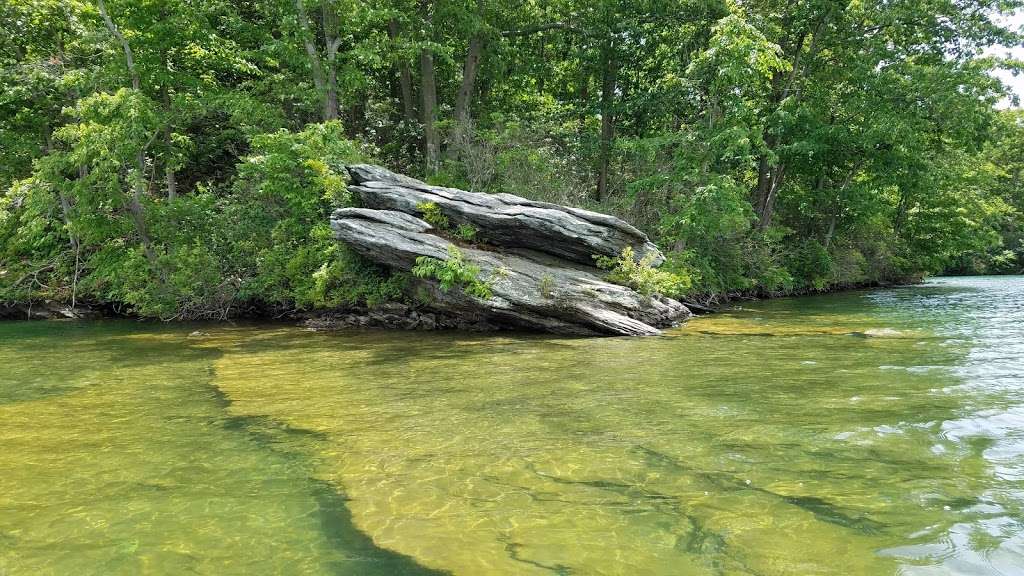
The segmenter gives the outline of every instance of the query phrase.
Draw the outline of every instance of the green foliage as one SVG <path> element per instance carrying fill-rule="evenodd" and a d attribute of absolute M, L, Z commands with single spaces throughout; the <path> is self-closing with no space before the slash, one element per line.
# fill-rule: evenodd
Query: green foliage
<path fill-rule="evenodd" d="M 629 287 L 646 296 L 651 296 L 656 294 L 671 297 L 678 297 L 685 293 L 691 284 L 690 277 L 683 275 L 660 270 L 652 266 L 655 256 L 652 252 L 638 260 L 632 248 L 627 246 L 618 257 L 611 257 L 595 256 L 597 266 L 609 272 L 606 276 L 609 281 Z"/>
<path fill-rule="evenodd" d="M 443 260 L 425 256 L 418 257 L 411 273 L 417 277 L 437 280 L 442 291 L 446 292 L 456 286 L 468 295 L 483 299 L 488 299 L 492 297 L 492 281 L 479 279 L 480 271 L 479 267 L 465 262 L 464 255 L 455 245 L 449 245 L 447 258 Z"/>
<path fill-rule="evenodd" d="M 448 218 L 436 203 L 432 202 L 422 202 L 417 205 L 417 209 L 421 214 L 424 221 L 436 228 L 440 230 L 447 230 L 450 225 Z"/>
<path fill-rule="evenodd" d="M 374 293 L 372 286 L 389 285 L 379 272 L 369 273 L 354 256 L 342 250 L 334 238 L 326 220 L 333 209 L 351 201 L 341 172 L 343 164 L 360 161 L 363 157 L 360 148 L 345 137 L 340 123 L 312 124 L 301 132 L 279 131 L 254 137 L 252 151 L 239 165 L 233 187 L 232 202 L 224 205 L 226 216 L 238 223 L 227 243 L 239 251 L 231 257 L 245 272 L 239 276 L 239 297 L 243 300 L 259 300 L 270 304 L 303 308 L 329 307 L 354 303 Z M 364 276 L 368 287 L 352 283 Z M 368 274 L 353 274 L 350 270 L 360 270 Z"/>
<path fill-rule="evenodd" d="M 455 229 L 454 234 L 459 239 L 469 243 L 472 243 L 476 241 L 476 237 L 479 231 L 476 227 L 470 224 L 462 223 Z"/>
<path fill-rule="evenodd" d="M 327 261 L 313 274 L 314 284 L 311 302 L 315 308 L 331 308 L 364 304 L 372 308 L 391 302 L 404 300 L 409 277 L 402 274 L 397 274 L 367 261 L 347 249 L 339 248 L 339 254 Z"/>
<path fill-rule="evenodd" d="M 1019 69 L 1021 63 L 990 56 L 993 46 L 1020 44 L 1021 35 L 999 23 L 1024 0 L 872 3 L 782 2 L 563 0 L 553 3 L 487 2 L 478 9 L 462 1 L 436 0 L 426 14 L 410 2 L 261 2 L 103 0 L 116 35 L 91 1 L 8 2 L 0 12 L 0 29 L 19 31 L 0 43 L 0 300 L 100 301 L 141 315 L 166 318 L 222 317 L 252 308 L 286 310 L 365 304 L 403 297 L 401 277 L 368 265 L 336 245 L 326 222 L 331 209 L 352 203 L 341 165 L 368 158 L 427 181 L 489 193 L 506 193 L 610 213 L 633 222 L 661 245 L 669 261 L 660 270 L 684 277 L 695 295 L 773 294 L 912 279 L 934 273 L 1024 273 L 1024 118 L 1019 110 L 999 110 L 1005 90 L 990 73 L 995 68 Z M 451 223 L 438 206 L 420 208 L 429 223 L 464 242 L 474 242 L 480 231 Z M 461 92 L 467 62 L 478 62 L 475 84 Z M 436 128 L 437 158 L 426 155 L 427 128 Z M 432 113 L 422 109 L 432 83 L 439 104 Z M 424 54 L 433 54 L 433 78 L 418 65 Z"/>
<path fill-rule="evenodd" d="M 829 285 L 835 273 L 833 260 L 827 249 L 815 239 L 808 239 L 792 251 L 785 259 L 785 268 L 792 278 L 797 279 L 803 283 L 803 287 L 821 291 Z"/>
<path fill-rule="evenodd" d="M 478 129 L 469 134 L 453 129 L 448 157 L 440 173 L 431 178 L 432 183 L 445 186 L 459 187 L 479 192 L 508 193 L 561 204 L 580 205 L 588 202 L 589 176 L 580 164 L 581 159 L 560 145 L 577 140 L 576 127 L 546 119 L 533 119 L 529 124 L 495 111 L 490 117 L 487 128 Z"/>
<path fill-rule="evenodd" d="M 978 154 L 974 185 L 985 192 L 984 201 L 955 216 L 969 237 L 959 243 L 966 248 L 955 252 L 946 272 L 964 274 L 1024 274 L 1024 112 L 1009 109 L 1000 114 L 993 137 Z"/>

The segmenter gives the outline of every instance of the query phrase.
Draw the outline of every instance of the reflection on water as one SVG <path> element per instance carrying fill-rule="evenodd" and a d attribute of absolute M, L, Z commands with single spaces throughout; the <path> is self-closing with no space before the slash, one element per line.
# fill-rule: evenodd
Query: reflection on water
<path fill-rule="evenodd" d="M 701 318 L 661 338 L 568 339 L 531 336 L 359 332 L 321 335 L 281 326 L 203 327 L 204 335 L 188 337 L 194 327 L 114 323 L 0 324 L 0 518 L 0 574 L 421 574 L 835 574 L 850 575 L 1015 574 L 1024 563 L 1024 278 L 938 279 L 919 287 L 747 304 L 729 313 Z"/>

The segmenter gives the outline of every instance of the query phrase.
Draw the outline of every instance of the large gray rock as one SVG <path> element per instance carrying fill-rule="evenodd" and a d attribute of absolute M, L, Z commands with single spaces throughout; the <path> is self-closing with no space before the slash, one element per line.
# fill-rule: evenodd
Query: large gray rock
<path fill-rule="evenodd" d="M 658 296 L 646 297 L 628 288 L 602 280 L 600 270 L 530 249 L 499 250 L 460 246 L 465 262 L 480 268 L 479 278 L 490 282 L 493 295 L 486 299 L 470 296 L 457 287 L 443 292 L 435 281 L 424 280 L 422 285 L 429 293 L 430 307 L 445 313 L 458 315 L 468 323 L 497 326 L 515 326 L 557 333 L 592 335 L 656 335 L 659 327 L 668 326 L 689 316 L 687 308 L 678 302 Z M 410 271 L 420 255 L 445 260 L 449 258 L 450 241 L 434 233 L 428 223 L 403 212 L 347 208 L 338 210 L 332 215 L 331 224 L 337 238 L 368 259 L 398 270 Z M 421 190 L 398 185 L 399 177 L 395 175 L 388 197 L 411 212 L 423 196 Z M 534 229 L 525 225 L 537 221 L 525 217 L 521 233 L 531 237 Z M 466 192 L 442 189 L 466 203 Z M 503 237 L 506 247 L 514 241 L 512 230 L 508 229 Z M 474 213 L 483 215 L 486 209 L 480 206 Z"/>
<path fill-rule="evenodd" d="M 590 211 L 530 200 L 509 194 L 484 194 L 428 185 L 420 181 L 372 165 L 352 165 L 347 168 L 354 184 L 348 188 L 358 193 L 363 208 L 398 211 L 408 214 L 419 215 L 418 205 L 428 202 L 436 204 L 453 225 L 470 224 L 478 229 L 477 238 L 492 245 L 534 249 L 582 264 L 593 265 L 595 255 L 617 257 L 627 247 L 632 247 L 637 258 L 653 253 L 653 265 L 658 266 L 665 260 L 657 247 L 639 230 L 618 218 Z"/>
<path fill-rule="evenodd" d="M 479 267 L 479 279 L 489 281 L 494 295 L 486 299 L 471 296 L 456 287 L 444 292 L 433 282 L 424 283 L 430 291 L 431 306 L 447 313 L 456 313 L 468 319 L 497 326 L 514 326 L 567 334 L 601 334 L 652 335 L 658 333 L 657 326 L 668 326 L 689 316 L 685 306 L 675 300 L 658 296 L 646 297 L 629 288 L 603 281 L 597 271 L 556 259 L 539 252 L 504 252 L 463 246 L 459 248 L 467 262 Z M 387 217 L 372 216 L 349 209 L 335 211 L 330 223 L 337 238 L 368 258 L 397 270 L 411 270 L 420 255 L 443 260 L 449 258 L 449 241 L 428 233 L 431 226 L 422 220 L 418 231 L 387 223 L 398 213 L 383 210 Z"/>

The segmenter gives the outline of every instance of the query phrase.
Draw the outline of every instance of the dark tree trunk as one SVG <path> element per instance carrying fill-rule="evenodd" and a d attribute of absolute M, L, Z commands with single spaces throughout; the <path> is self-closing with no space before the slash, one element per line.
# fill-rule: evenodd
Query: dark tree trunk
<path fill-rule="evenodd" d="M 468 126 L 471 120 L 470 109 L 470 103 L 473 97 L 474 85 L 482 52 L 483 40 L 480 36 L 475 36 L 470 39 L 463 70 L 463 77 L 456 98 L 454 114 L 456 122 L 461 126 Z"/>
<path fill-rule="evenodd" d="M 484 39 L 482 30 L 484 15 L 484 5 L 483 0 L 477 0 L 477 27 L 469 40 L 463 71 L 462 79 L 456 97 L 454 116 L 457 125 L 464 128 L 470 125 L 471 119 L 470 107 L 474 92 L 475 81 L 482 54 Z"/>
<path fill-rule="evenodd" d="M 167 197 L 168 201 L 172 201 L 176 199 L 177 193 L 177 187 L 176 172 L 173 168 L 167 167 L 165 169 L 165 178 Z M 170 131 L 169 127 L 165 131 L 168 150 L 171 145 L 170 138 Z"/>
<path fill-rule="evenodd" d="M 424 126 L 424 148 L 425 168 L 426 174 L 435 174 L 439 170 L 440 158 L 440 143 L 437 125 L 437 95 L 433 54 L 429 49 L 423 49 L 420 56 L 421 94 L 421 113 Z M 420 0 L 420 6 L 421 14 L 427 34 L 431 36 L 433 32 L 432 19 L 431 0 Z"/>
<path fill-rule="evenodd" d="M 439 134 L 436 123 L 436 115 L 437 102 L 433 55 L 429 50 L 424 50 L 421 54 L 420 60 L 421 76 L 421 91 L 422 101 L 421 105 L 422 119 L 424 126 L 424 155 L 426 163 L 426 170 L 428 174 L 434 174 L 439 170 L 440 148 Z"/>
<path fill-rule="evenodd" d="M 785 173 L 785 166 L 781 164 L 773 166 L 769 166 L 765 173 L 764 190 L 759 212 L 759 221 L 758 228 L 763 231 L 769 227 L 773 216 L 774 206 L 778 191 L 782 184 Z"/>
<path fill-rule="evenodd" d="M 608 189 L 609 167 L 615 128 L 614 109 L 615 92 L 617 80 L 617 70 L 611 46 L 606 46 L 602 52 L 602 83 L 600 105 L 601 120 L 600 141 L 598 163 L 598 176 L 595 200 L 600 201 L 606 198 Z"/>
<path fill-rule="evenodd" d="M 403 118 L 408 121 L 412 122 L 416 120 L 416 116 L 412 85 L 412 71 L 408 61 L 401 59 L 397 64 L 399 79 L 400 98 L 403 111 Z M 393 40 L 397 38 L 399 34 L 398 22 L 394 18 L 388 22 L 388 32 L 391 39 Z"/>

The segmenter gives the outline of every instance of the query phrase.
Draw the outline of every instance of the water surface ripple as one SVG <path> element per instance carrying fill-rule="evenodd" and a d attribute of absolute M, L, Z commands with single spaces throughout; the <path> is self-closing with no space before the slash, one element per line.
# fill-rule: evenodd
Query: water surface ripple
<path fill-rule="evenodd" d="M 572 339 L 534 336 L 365 332 L 326 334 L 270 325 L 188 326 L 117 322 L 0 323 L 0 518 L 0 574 L 306 574 L 909 575 L 1024 575 L 1024 277 L 937 279 L 921 286 L 749 303 L 726 313 L 703 317 L 658 338 Z"/>

